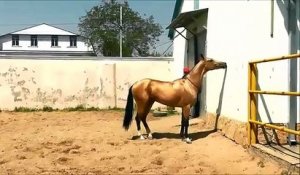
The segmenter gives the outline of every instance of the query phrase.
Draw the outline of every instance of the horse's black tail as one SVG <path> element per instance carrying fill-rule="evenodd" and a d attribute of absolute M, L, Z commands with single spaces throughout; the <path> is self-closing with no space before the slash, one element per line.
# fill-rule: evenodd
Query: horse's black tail
<path fill-rule="evenodd" d="M 123 127 L 126 129 L 124 130 L 128 130 L 130 125 L 132 121 L 133 111 L 133 100 L 132 89 L 132 85 L 129 89 L 127 100 L 127 102 L 125 110 L 125 114 L 123 122 Z"/>

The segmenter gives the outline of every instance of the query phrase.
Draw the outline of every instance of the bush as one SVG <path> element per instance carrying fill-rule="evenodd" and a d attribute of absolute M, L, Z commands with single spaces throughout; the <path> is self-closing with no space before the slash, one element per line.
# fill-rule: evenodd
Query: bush
<path fill-rule="evenodd" d="M 99 111 L 101 110 L 97 107 L 90 107 L 85 109 L 87 110 L 85 111 Z"/>
<path fill-rule="evenodd" d="M 91 107 L 87 108 L 83 106 L 85 105 L 80 104 L 82 105 L 75 106 L 77 107 L 72 107 L 66 108 L 63 110 L 70 111 L 99 111 L 100 109 L 95 107 Z"/>
<path fill-rule="evenodd" d="M 122 108 L 114 107 L 109 110 L 120 111 L 124 111 L 124 109 Z"/>
<path fill-rule="evenodd" d="M 14 112 L 35 112 L 39 111 L 48 112 L 58 111 L 60 110 L 58 109 L 53 109 L 52 107 L 48 106 L 44 106 L 44 107 L 39 109 L 35 108 L 20 107 L 16 107 L 14 108 Z M 71 107 L 65 108 L 59 111 L 68 111 L 68 112 L 75 111 L 101 111 L 101 109 L 97 107 L 86 107 L 82 104 L 80 104 L 75 107 Z M 124 109 L 115 107 L 107 109 L 109 110 L 120 111 L 124 111 Z M 1 108 L 0 111 L 1 113 Z"/>
<path fill-rule="evenodd" d="M 34 108 L 20 107 L 15 107 L 14 110 L 14 112 L 34 112 L 38 110 Z"/>
<path fill-rule="evenodd" d="M 42 109 L 42 111 L 47 112 L 51 112 L 55 110 L 53 108 L 48 106 L 44 106 Z"/>

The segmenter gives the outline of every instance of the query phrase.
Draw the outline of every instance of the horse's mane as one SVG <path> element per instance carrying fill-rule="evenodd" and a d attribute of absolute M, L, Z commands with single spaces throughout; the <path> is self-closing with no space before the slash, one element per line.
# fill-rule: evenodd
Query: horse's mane
<path fill-rule="evenodd" d="M 189 73 L 184 75 L 182 78 L 183 79 L 184 77 L 185 79 L 187 75 L 191 73 L 190 72 L 192 72 L 195 68 L 197 64 L 201 64 L 202 61 L 203 63 L 203 59 L 202 59 L 195 65 L 194 66 L 189 72 Z"/>

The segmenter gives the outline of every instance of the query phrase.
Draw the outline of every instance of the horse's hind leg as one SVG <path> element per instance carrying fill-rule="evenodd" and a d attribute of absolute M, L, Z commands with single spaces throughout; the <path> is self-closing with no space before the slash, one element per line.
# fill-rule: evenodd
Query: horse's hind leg
<path fill-rule="evenodd" d="M 136 119 L 137 128 L 138 136 L 141 138 L 139 139 L 144 139 L 143 135 L 141 134 L 141 130 L 140 121 L 142 121 L 148 135 L 148 138 L 152 138 L 151 130 L 150 129 L 146 121 L 147 114 L 148 114 L 154 102 L 155 101 L 149 100 L 146 100 L 142 101 L 137 101 L 137 114 L 135 119 Z"/>
<path fill-rule="evenodd" d="M 153 138 L 152 135 L 151 131 L 146 121 L 146 118 L 154 102 L 155 101 L 150 101 L 150 100 L 145 104 L 143 109 L 144 109 L 141 116 L 141 119 L 146 130 L 148 137 L 148 139 L 152 139 Z"/>
<path fill-rule="evenodd" d="M 146 121 L 146 118 L 143 118 L 142 121 L 148 135 L 148 139 L 152 139 L 153 137 L 150 129 Z"/>
<path fill-rule="evenodd" d="M 138 117 L 138 113 L 135 118 L 137 126 L 137 128 L 138 136 L 139 136 L 141 140 L 145 139 L 141 132 L 141 128 L 140 123 L 141 121 L 139 115 Z"/>

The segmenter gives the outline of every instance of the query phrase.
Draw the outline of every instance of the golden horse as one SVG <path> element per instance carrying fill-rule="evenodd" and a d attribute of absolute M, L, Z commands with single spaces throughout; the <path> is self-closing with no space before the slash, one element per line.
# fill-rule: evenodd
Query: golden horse
<path fill-rule="evenodd" d="M 201 89 L 201 85 L 203 77 L 207 71 L 223 68 L 227 68 L 227 63 L 214 60 L 209 58 L 205 58 L 201 55 L 202 59 L 197 63 L 189 73 L 182 78 L 169 82 L 150 79 L 145 79 L 138 81 L 131 86 L 129 90 L 123 123 L 123 126 L 127 131 L 132 121 L 134 100 L 135 100 L 137 109 L 136 117 L 135 118 L 137 126 L 138 135 L 141 139 L 145 139 L 141 133 L 141 129 L 140 122 L 142 121 L 147 133 L 149 139 L 152 139 L 151 131 L 146 121 L 147 114 L 148 114 L 154 102 L 158 102 L 165 105 L 172 107 L 181 107 L 182 109 L 183 120 L 182 123 L 184 128 L 184 136 L 182 132 L 181 135 L 187 143 L 191 143 L 191 139 L 188 138 L 189 115 L 191 106 L 195 103 L 198 94 Z"/>

